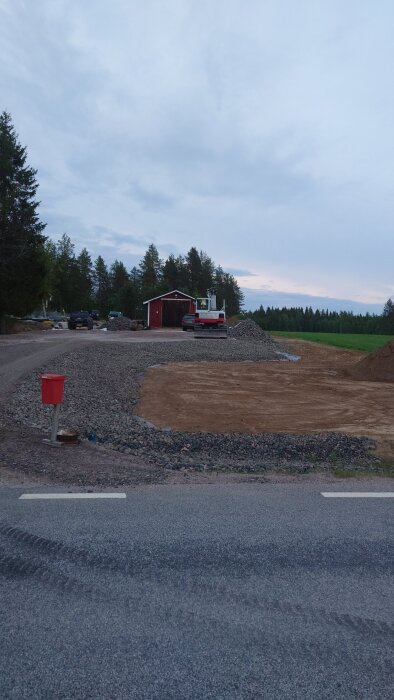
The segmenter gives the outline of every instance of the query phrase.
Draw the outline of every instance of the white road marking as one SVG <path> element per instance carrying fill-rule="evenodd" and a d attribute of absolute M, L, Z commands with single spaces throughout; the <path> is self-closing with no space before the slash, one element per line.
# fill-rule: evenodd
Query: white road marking
<path fill-rule="evenodd" d="M 321 492 L 321 496 L 328 498 L 394 498 L 394 492 Z"/>
<path fill-rule="evenodd" d="M 113 499 L 126 498 L 126 494 L 121 492 L 119 493 L 36 493 L 22 494 L 18 499 L 26 500 L 49 499 Z"/>

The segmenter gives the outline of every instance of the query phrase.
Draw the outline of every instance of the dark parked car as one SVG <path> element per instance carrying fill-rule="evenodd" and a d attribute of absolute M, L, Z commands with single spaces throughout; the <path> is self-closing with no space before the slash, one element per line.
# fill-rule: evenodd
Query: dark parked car
<path fill-rule="evenodd" d="M 94 321 L 98 321 L 100 317 L 100 313 L 99 310 L 92 310 L 88 311 L 89 314 Z"/>
<path fill-rule="evenodd" d="M 195 319 L 195 315 L 194 313 L 192 314 L 187 314 L 183 316 L 182 321 L 182 330 L 186 331 L 190 330 L 194 330 Z"/>
<path fill-rule="evenodd" d="M 68 322 L 68 327 L 70 330 L 74 330 L 79 327 L 87 328 L 90 331 L 93 327 L 93 319 L 87 311 L 76 311 L 71 313 Z"/>

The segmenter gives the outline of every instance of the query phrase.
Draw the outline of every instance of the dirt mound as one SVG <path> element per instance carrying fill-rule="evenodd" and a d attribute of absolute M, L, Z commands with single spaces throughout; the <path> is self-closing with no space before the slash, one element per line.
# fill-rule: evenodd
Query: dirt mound
<path fill-rule="evenodd" d="M 274 344 L 273 338 L 251 319 L 247 319 L 239 322 L 236 325 L 229 329 L 229 337 L 238 339 L 253 340 L 261 341 Z"/>
<path fill-rule="evenodd" d="M 394 382 L 394 340 L 391 340 L 383 346 L 356 363 L 353 367 L 347 369 L 346 373 L 356 380 L 369 381 Z"/>
<path fill-rule="evenodd" d="M 29 322 L 9 320 L 7 318 L 6 325 L 6 334 L 12 334 L 30 332 L 40 332 L 44 330 L 47 330 L 50 325 L 37 322 Z"/>

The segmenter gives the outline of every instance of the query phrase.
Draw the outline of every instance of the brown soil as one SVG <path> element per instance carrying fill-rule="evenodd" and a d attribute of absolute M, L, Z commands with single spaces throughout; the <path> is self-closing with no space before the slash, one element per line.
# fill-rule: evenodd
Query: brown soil
<path fill-rule="evenodd" d="M 6 327 L 7 329 L 7 334 L 31 333 L 42 332 L 43 330 L 47 330 L 48 327 L 41 323 L 35 322 L 12 321 L 7 323 Z"/>
<path fill-rule="evenodd" d="M 394 382 L 394 341 L 392 340 L 360 360 L 360 361 L 348 369 L 348 375 L 355 379 L 363 381 Z"/>
<path fill-rule="evenodd" d="M 287 343 L 291 352 L 301 356 L 300 362 L 220 363 L 179 363 L 152 368 L 146 373 L 139 404 L 136 413 L 157 426 L 192 432 L 245 432 L 250 433 L 273 432 L 308 433 L 328 431 L 371 437 L 377 440 L 379 455 L 390 458 L 394 456 L 394 394 L 392 384 L 384 382 L 356 381 L 349 374 L 349 369 L 366 356 L 362 353 L 294 340 Z"/>

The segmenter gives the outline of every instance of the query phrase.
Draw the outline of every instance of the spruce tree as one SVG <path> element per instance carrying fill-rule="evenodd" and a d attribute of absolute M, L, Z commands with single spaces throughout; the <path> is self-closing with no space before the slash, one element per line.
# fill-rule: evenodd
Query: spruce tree
<path fill-rule="evenodd" d="M 43 286 L 47 269 L 47 258 L 44 247 L 46 237 L 42 234 L 45 226 L 39 219 L 38 211 L 39 203 L 36 199 L 38 184 L 36 180 L 37 171 L 27 165 L 27 150 L 20 144 L 9 114 L 4 111 L 0 116 L 0 332 L 5 332 L 6 328 L 5 320 L 6 314 L 21 315 L 31 311 L 42 302 Z"/>
<path fill-rule="evenodd" d="M 111 309 L 119 311 L 126 315 L 129 315 L 129 306 L 133 304 L 133 299 L 130 293 L 130 280 L 129 275 L 125 266 L 121 261 L 116 260 L 111 266 L 109 274 L 110 282 L 110 303 Z"/>
<path fill-rule="evenodd" d="M 201 270 L 201 274 L 199 291 L 202 296 L 206 296 L 207 290 L 213 286 L 213 281 L 214 277 L 215 267 L 213 260 L 208 256 L 206 252 L 201 250 L 200 252 Z"/>
<path fill-rule="evenodd" d="M 142 293 L 145 299 L 144 300 L 160 294 L 165 288 L 165 281 L 162 285 L 162 262 L 160 259 L 159 254 L 155 245 L 151 244 L 148 248 L 140 264 Z"/>
<path fill-rule="evenodd" d="M 228 273 L 224 272 L 221 266 L 219 266 L 215 269 L 215 273 L 213 282 L 217 295 L 217 302 L 219 307 L 221 307 L 225 300 L 226 308 L 226 312 L 229 317 L 240 313 L 242 309 L 244 298 L 243 294 L 239 287 L 237 282 L 233 276 Z"/>
<path fill-rule="evenodd" d="M 52 302 L 56 309 L 60 309 L 65 312 L 82 310 L 80 303 L 77 286 L 78 280 L 78 268 L 75 253 L 75 247 L 67 233 L 64 233 L 55 245 L 56 255 L 55 266 L 53 278 L 53 297 Z"/>
<path fill-rule="evenodd" d="M 163 268 L 163 278 L 168 288 L 168 292 L 179 288 L 179 269 L 174 255 L 170 254 L 168 258 L 165 262 Z"/>
<path fill-rule="evenodd" d="M 93 274 L 93 266 L 90 254 L 86 248 L 83 248 L 81 252 L 76 259 L 76 289 L 78 296 L 79 303 L 77 308 L 83 310 L 90 310 L 92 306 Z"/>
<path fill-rule="evenodd" d="M 394 304 L 391 298 L 389 298 L 386 303 L 383 310 L 383 323 L 384 329 L 386 333 L 390 334 L 394 333 Z"/>
<path fill-rule="evenodd" d="M 109 298 L 110 292 L 110 280 L 108 270 L 104 260 L 100 254 L 95 262 L 94 268 L 93 279 L 94 302 L 96 307 L 99 309 L 101 318 L 107 316 L 110 309 L 110 302 Z"/>
<path fill-rule="evenodd" d="M 195 246 L 191 247 L 186 256 L 186 262 L 188 273 L 190 294 L 195 296 L 206 295 L 206 289 L 202 289 L 202 269 L 201 258 Z"/>
<path fill-rule="evenodd" d="M 129 292 L 128 293 L 127 305 L 130 310 L 130 317 L 136 319 L 138 318 L 143 319 L 145 311 L 143 304 L 143 299 L 141 285 L 141 272 L 135 265 L 130 272 Z M 133 303 L 131 306 L 131 299 Z"/>

